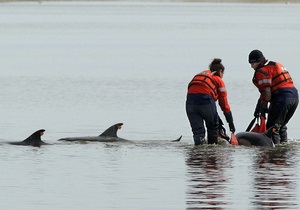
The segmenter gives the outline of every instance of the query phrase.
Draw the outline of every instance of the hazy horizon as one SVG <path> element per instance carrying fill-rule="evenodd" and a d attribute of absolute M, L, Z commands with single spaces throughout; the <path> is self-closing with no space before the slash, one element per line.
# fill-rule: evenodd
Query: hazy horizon
<path fill-rule="evenodd" d="M 291 3 L 300 3 L 300 0 L 287 0 L 289 1 L 281 0 L 0 0 L 0 2 L 72 2 L 70 1 L 77 2 L 167 2 L 178 2 L 197 3 L 286 3 L 284 4 Z"/>

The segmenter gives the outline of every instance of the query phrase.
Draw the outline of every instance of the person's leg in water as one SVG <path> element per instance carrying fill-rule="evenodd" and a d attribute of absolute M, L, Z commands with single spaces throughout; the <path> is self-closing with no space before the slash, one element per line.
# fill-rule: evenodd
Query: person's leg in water
<path fill-rule="evenodd" d="M 192 129 L 194 142 L 195 145 L 200 145 L 204 144 L 205 140 L 205 132 L 204 121 L 201 115 L 198 111 L 199 110 L 201 105 L 187 104 L 186 105 L 186 112 Z"/>
<path fill-rule="evenodd" d="M 206 107 L 206 111 L 204 112 L 203 113 L 203 117 L 205 121 L 207 129 L 208 144 L 217 144 L 218 142 L 218 131 L 219 123 L 217 110 L 215 102 L 214 101 L 209 105 L 211 106 Z"/>
<path fill-rule="evenodd" d="M 266 128 L 267 126 L 267 129 L 275 125 L 276 129 L 276 130 L 273 134 L 272 139 L 274 143 L 275 144 L 284 143 L 282 142 L 287 142 L 287 124 L 293 115 L 294 114 L 299 102 L 297 90 L 296 90 L 287 91 L 283 92 L 282 91 L 280 95 L 275 94 L 270 104 L 268 118 Z"/>

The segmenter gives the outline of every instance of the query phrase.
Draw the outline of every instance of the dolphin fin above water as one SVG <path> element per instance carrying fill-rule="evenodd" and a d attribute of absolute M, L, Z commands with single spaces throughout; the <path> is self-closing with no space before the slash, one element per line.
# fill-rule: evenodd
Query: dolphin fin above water
<path fill-rule="evenodd" d="M 120 138 L 117 135 L 117 131 L 122 128 L 123 123 L 116 123 L 118 124 L 113 125 L 107 129 L 101 134 L 98 136 L 92 136 L 76 137 L 72 137 L 62 138 L 57 141 L 92 141 L 105 142 L 122 141 L 126 141 L 126 139 Z"/>
<path fill-rule="evenodd" d="M 98 136 L 94 136 L 76 137 L 72 137 L 62 138 L 57 141 L 89 141 L 106 142 L 115 142 L 117 141 L 130 142 L 129 140 L 121 138 L 117 136 L 117 131 L 122 128 L 123 123 L 118 123 L 113 125 L 107 129 L 101 134 Z M 181 135 L 179 138 L 175 140 L 171 140 L 171 142 L 179 142 L 182 137 Z"/>
<path fill-rule="evenodd" d="M 118 138 L 117 133 L 118 130 L 122 128 L 123 123 L 118 123 L 114 125 L 113 125 L 106 130 L 101 134 L 100 133 L 99 137 L 114 137 Z"/>
<path fill-rule="evenodd" d="M 182 136 L 182 134 L 178 139 L 172 140 L 170 141 L 173 142 L 179 142 L 181 140 Z"/>
<path fill-rule="evenodd" d="M 14 145 L 32 146 L 39 147 L 42 145 L 45 145 L 49 143 L 46 143 L 41 140 L 41 136 L 44 134 L 45 130 L 46 129 L 41 129 L 37 131 L 32 134 L 27 138 L 24 140 L 20 142 L 8 142 L 9 144 Z"/>

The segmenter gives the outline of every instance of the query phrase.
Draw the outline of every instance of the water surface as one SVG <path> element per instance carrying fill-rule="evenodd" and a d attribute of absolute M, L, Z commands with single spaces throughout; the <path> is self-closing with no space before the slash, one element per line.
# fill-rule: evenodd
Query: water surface
<path fill-rule="evenodd" d="M 202 209 L 299 209 L 299 128 L 300 119 L 298 111 L 288 125 L 290 145 L 271 149 L 217 146 L 194 147 L 188 121 L 185 112 L 185 100 L 187 84 L 195 74 L 207 67 L 212 58 L 221 57 L 226 68 L 224 77 L 237 131 L 244 131 L 251 120 L 258 94 L 251 82 L 253 71 L 247 62 L 248 53 L 255 48 L 261 49 L 267 58 L 283 63 L 291 73 L 296 85 L 300 84 L 298 66 L 300 27 L 299 22 L 300 6 L 296 4 L 228 4 L 202 3 L 149 3 L 127 2 L 26 2 L 0 4 L 0 94 L 1 98 L 0 113 L 1 118 L 0 125 L 0 163 L 3 169 L 0 176 L 0 209 Z M 97 136 L 114 123 L 124 122 L 123 129 L 119 131 L 118 136 L 134 141 L 125 143 L 67 143 L 56 141 L 60 138 L 74 136 Z M 43 140 L 54 145 L 38 148 L 13 146 L 4 143 L 8 141 L 21 141 L 40 128 L 46 129 Z M 183 135 L 181 143 L 162 141 L 175 139 Z"/>

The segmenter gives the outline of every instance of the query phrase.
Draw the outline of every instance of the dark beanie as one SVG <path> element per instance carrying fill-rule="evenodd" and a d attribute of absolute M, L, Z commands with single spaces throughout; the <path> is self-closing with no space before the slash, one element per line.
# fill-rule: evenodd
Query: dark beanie
<path fill-rule="evenodd" d="M 262 52 L 258 50 L 254 50 L 250 52 L 249 57 L 249 61 L 250 65 L 252 63 L 260 62 L 264 60 L 265 60 L 265 58 Z"/>

